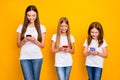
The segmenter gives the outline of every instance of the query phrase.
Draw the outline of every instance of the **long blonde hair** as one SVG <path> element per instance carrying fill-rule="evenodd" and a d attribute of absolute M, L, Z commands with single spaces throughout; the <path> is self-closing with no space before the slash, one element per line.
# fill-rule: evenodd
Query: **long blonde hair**
<path fill-rule="evenodd" d="M 68 25 L 68 30 L 66 32 L 68 43 L 68 45 L 71 49 L 72 47 L 70 36 L 70 31 L 69 22 L 67 18 L 65 17 L 61 17 L 58 23 L 57 33 L 57 37 L 55 45 L 56 48 L 58 48 L 60 44 L 60 35 L 61 37 L 60 33 L 61 33 L 60 29 L 60 25 L 64 22 Z"/>

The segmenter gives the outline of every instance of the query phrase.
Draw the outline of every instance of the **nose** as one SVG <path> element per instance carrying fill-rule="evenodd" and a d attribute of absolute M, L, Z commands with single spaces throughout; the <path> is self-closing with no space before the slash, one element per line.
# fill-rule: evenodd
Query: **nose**
<path fill-rule="evenodd" d="M 32 18 L 34 17 L 30 17 L 30 20 L 34 19 Z"/>

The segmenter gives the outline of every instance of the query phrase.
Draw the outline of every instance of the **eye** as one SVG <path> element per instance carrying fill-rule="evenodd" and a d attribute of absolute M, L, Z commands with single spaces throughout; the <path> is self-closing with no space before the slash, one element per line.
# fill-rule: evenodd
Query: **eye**
<path fill-rule="evenodd" d="M 30 17 L 30 15 L 26 15 L 29 17 Z"/>
<path fill-rule="evenodd" d="M 67 25 L 64 27 L 69 27 Z"/>
<path fill-rule="evenodd" d="M 60 27 L 63 27 L 63 25 L 60 25 Z"/>
<path fill-rule="evenodd" d="M 99 32 L 94 32 L 97 34 Z"/>
<path fill-rule="evenodd" d="M 31 15 L 34 17 L 36 17 L 36 15 Z"/>

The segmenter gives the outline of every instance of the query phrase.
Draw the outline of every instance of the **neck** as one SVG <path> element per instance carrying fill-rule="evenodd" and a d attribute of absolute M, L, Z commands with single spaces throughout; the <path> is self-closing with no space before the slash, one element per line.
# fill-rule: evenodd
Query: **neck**
<path fill-rule="evenodd" d="M 92 40 L 96 40 L 98 39 L 94 39 Z"/>
<path fill-rule="evenodd" d="M 65 33 L 61 33 L 62 36 L 66 36 L 68 34 Z"/>
<path fill-rule="evenodd" d="M 35 26 L 34 23 L 29 23 L 29 25 L 28 23 L 29 27 L 34 27 Z"/>

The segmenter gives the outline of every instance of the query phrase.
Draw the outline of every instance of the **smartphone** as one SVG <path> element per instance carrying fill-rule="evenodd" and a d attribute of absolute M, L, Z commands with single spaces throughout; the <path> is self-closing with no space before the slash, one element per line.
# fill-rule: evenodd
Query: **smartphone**
<path fill-rule="evenodd" d="M 94 47 L 90 47 L 90 51 L 95 51 L 95 48 Z"/>
<path fill-rule="evenodd" d="M 30 35 L 26 35 L 26 37 L 33 37 Z"/>
<path fill-rule="evenodd" d="M 66 45 L 61 46 L 64 48 L 68 48 L 68 46 Z"/>

